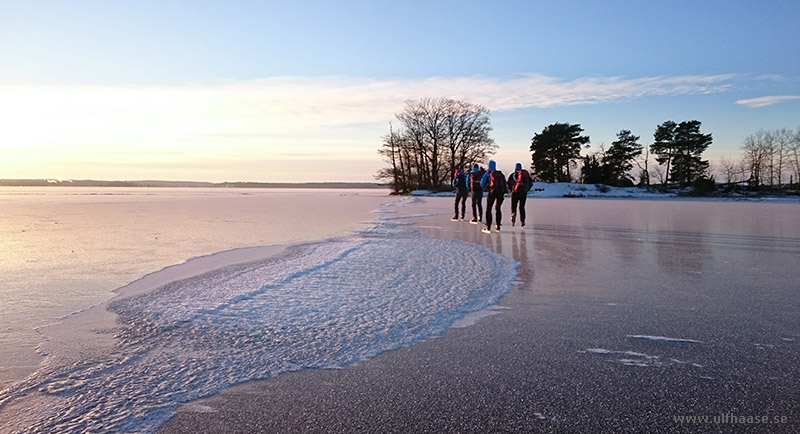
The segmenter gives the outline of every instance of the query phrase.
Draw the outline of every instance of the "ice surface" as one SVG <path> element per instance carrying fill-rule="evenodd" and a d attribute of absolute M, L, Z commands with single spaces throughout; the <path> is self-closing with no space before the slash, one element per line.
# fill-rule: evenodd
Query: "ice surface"
<path fill-rule="evenodd" d="M 507 293 L 516 279 L 516 263 L 481 246 L 453 240 L 441 240 L 394 228 L 391 219 L 379 219 L 375 227 L 361 235 L 290 247 L 282 257 L 231 265 L 205 274 L 172 282 L 154 291 L 114 301 L 109 308 L 119 316 L 115 348 L 104 356 L 65 365 L 55 363 L 0 393 L 0 408 L 33 409 L 8 413 L 15 416 L 0 422 L 0 431 L 39 432 L 153 432 L 182 404 L 235 384 L 307 368 L 333 368 L 349 364 L 441 334 L 458 319 L 491 306 Z"/>
<path fill-rule="evenodd" d="M 0 187 L 0 350 L 0 390 L 25 378 L 36 370 L 43 359 L 36 351 L 43 338 L 36 330 L 59 321 L 64 317 L 115 297 L 113 290 L 155 271 L 195 258 L 235 249 L 294 244 L 348 235 L 373 223 L 376 217 L 373 212 L 384 203 L 397 199 L 387 197 L 385 190 L 335 189 L 159 188 L 23 187 Z"/>

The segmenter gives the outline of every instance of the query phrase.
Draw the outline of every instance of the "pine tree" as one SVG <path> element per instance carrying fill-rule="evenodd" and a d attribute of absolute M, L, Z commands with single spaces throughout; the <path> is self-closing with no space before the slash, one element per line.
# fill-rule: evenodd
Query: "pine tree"
<path fill-rule="evenodd" d="M 696 181 L 704 177 L 709 167 L 709 161 L 700 159 L 702 154 L 712 142 L 712 138 L 711 134 L 702 134 L 700 131 L 701 122 L 694 120 L 681 122 L 677 127 L 675 131 L 675 146 L 676 152 L 674 156 L 671 177 L 674 181 L 679 183 L 683 186 L 691 185 Z"/>
<path fill-rule="evenodd" d="M 675 153 L 675 140 L 674 140 L 677 124 L 672 121 L 666 121 L 657 127 L 654 136 L 654 142 L 650 147 L 651 152 L 656 155 L 656 160 L 659 164 L 667 166 L 666 167 L 667 178 L 663 181 L 666 185 L 669 181 L 670 166 Z"/>
<path fill-rule="evenodd" d="M 555 123 L 544 128 L 542 132 L 534 135 L 530 149 L 532 153 L 532 170 L 535 177 L 547 182 L 571 182 L 570 165 L 580 158 L 580 152 L 583 145 L 587 144 L 590 140 L 588 136 L 579 136 L 583 130 L 579 124 Z"/>
<path fill-rule="evenodd" d="M 602 161 L 603 165 L 604 183 L 611 185 L 628 185 L 632 184 L 632 179 L 629 174 L 633 166 L 632 161 L 642 153 L 643 146 L 638 143 L 639 137 L 634 135 L 628 130 L 621 130 L 617 136 L 617 140 L 613 142 L 610 148 L 604 153 Z"/>
<path fill-rule="evenodd" d="M 704 177 L 709 167 L 708 161 L 700 159 L 702 154 L 712 142 L 712 134 L 701 134 L 700 129 L 701 122 L 696 120 L 682 122 L 678 124 L 672 121 L 667 121 L 657 127 L 654 137 L 655 141 L 651 146 L 651 152 L 657 155 L 656 160 L 661 164 L 666 166 L 667 177 L 666 182 L 673 181 L 683 186 L 687 186 Z"/>

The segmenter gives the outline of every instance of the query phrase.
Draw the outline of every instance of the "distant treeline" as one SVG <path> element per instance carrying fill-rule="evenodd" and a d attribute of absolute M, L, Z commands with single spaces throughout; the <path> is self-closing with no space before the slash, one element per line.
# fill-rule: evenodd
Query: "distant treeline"
<path fill-rule="evenodd" d="M 340 189 L 385 189 L 389 188 L 387 184 L 373 183 L 341 182 L 280 183 L 250 182 L 224 182 L 220 183 L 181 181 L 156 181 L 152 180 L 132 181 L 77 180 L 27 179 L 0 179 L 0 186 L 15 187 L 37 187 L 44 186 L 67 187 L 144 187 L 167 188 L 317 188 Z"/>

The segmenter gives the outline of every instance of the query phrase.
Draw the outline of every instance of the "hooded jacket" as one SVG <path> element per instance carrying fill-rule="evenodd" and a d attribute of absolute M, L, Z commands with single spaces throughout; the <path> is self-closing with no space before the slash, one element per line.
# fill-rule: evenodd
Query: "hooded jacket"
<path fill-rule="evenodd" d="M 500 187 L 494 193 L 499 196 L 506 192 L 505 177 L 501 171 L 496 170 L 496 163 L 493 161 L 489 161 L 488 166 L 489 170 L 485 173 L 481 180 L 481 187 L 486 191 L 491 185 L 492 173 L 497 172 L 499 181 L 503 184 L 496 187 Z M 488 191 L 491 193 L 493 191 Z"/>

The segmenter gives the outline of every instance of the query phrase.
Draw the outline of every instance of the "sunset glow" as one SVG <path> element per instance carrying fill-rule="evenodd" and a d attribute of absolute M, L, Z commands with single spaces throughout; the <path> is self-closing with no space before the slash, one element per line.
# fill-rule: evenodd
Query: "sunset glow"
<path fill-rule="evenodd" d="M 287 52 L 272 39 L 277 29 L 264 29 L 221 4 L 201 7 L 189 18 L 156 2 L 119 6 L 134 17 L 118 22 L 117 7 L 105 6 L 88 12 L 88 4 L 76 1 L 68 11 L 60 2 L 36 2 L 80 18 L 80 30 L 69 19 L 30 21 L 39 9 L 24 4 L 4 2 L 0 4 L 0 119 L 0 178 L 149 179 L 223 181 L 369 181 L 384 164 L 376 152 L 391 122 L 407 100 L 429 97 L 450 97 L 480 104 L 490 109 L 500 165 L 529 160 L 530 137 L 549 123 L 559 121 L 581 123 L 595 148 L 611 142 L 620 129 L 629 129 L 650 144 L 655 126 L 666 120 L 698 119 L 715 138 L 708 157 L 737 157 L 744 136 L 760 129 L 794 128 L 800 113 L 800 80 L 796 56 L 785 56 L 783 64 L 753 61 L 766 56 L 781 57 L 791 51 L 782 41 L 763 36 L 768 53 L 712 46 L 720 52 L 698 57 L 702 46 L 713 42 L 699 39 L 669 66 L 642 67 L 647 55 L 665 49 L 660 45 L 620 47 L 613 31 L 594 35 L 599 41 L 588 42 L 576 36 L 559 35 L 563 45 L 577 50 L 567 61 L 575 65 L 567 76 L 553 48 L 538 44 L 475 54 L 485 61 L 467 60 L 468 49 L 458 45 L 434 62 L 429 48 L 418 47 L 400 68 L 393 57 L 374 57 L 384 47 L 407 47 L 401 35 L 386 29 L 372 35 L 365 26 L 343 29 L 323 19 L 325 7 L 300 20 L 321 19 L 320 26 L 298 35 L 287 26 L 282 37 L 296 50 Z M 223 46 L 206 46 L 178 35 L 167 24 L 198 30 L 201 18 L 220 15 L 223 23 L 209 30 L 221 38 Z M 163 43 L 179 50 L 195 61 L 205 55 L 203 68 L 178 65 L 136 26 L 146 24 L 158 30 Z M 522 6 L 474 4 L 497 20 L 510 23 L 520 19 L 510 12 Z M 255 16 L 293 16 L 294 7 L 279 8 L 255 2 L 244 7 Z M 800 15 L 794 3 L 786 3 L 776 24 L 787 32 L 799 33 L 791 17 Z M 530 24 L 518 39 L 536 41 L 554 36 L 549 27 Z M 353 1 L 349 20 L 375 21 L 377 10 Z M 614 66 L 594 63 L 588 50 L 604 42 L 607 58 L 627 60 Z M 446 34 L 422 22 L 405 30 L 435 41 Z M 765 19 L 744 7 L 726 7 L 728 20 L 745 17 L 758 23 Z M 324 63 L 313 56 L 321 49 L 337 46 L 343 59 Z M 731 38 L 748 38 L 758 30 L 743 25 L 724 28 Z M 620 13 L 634 14 L 662 7 L 613 3 Z M 508 43 L 513 32 L 497 25 L 499 33 L 480 37 Z M 461 10 L 457 14 L 471 23 L 491 18 Z M 236 36 L 225 25 L 246 25 L 254 33 Z M 105 34 L 115 24 L 129 31 L 105 41 Z M 668 32 L 661 20 L 647 19 L 652 31 Z M 369 46 L 345 47 L 336 44 L 352 42 L 357 34 Z M 720 12 L 706 4 L 697 17 Z M 64 63 L 64 48 L 75 50 L 75 57 Z M 245 52 L 225 67 L 237 47 Z M 556 7 L 551 11 L 565 20 L 572 17 Z M 36 32 L 46 28 L 51 37 L 43 41 Z M 712 33 L 714 29 L 694 29 L 696 35 Z M 123 72 L 115 62 L 123 61 L 131 67 Z M 403 26 L 403 17 L 387 27 Z M 414 9 L 414 1 L 402 8 Z"/>

